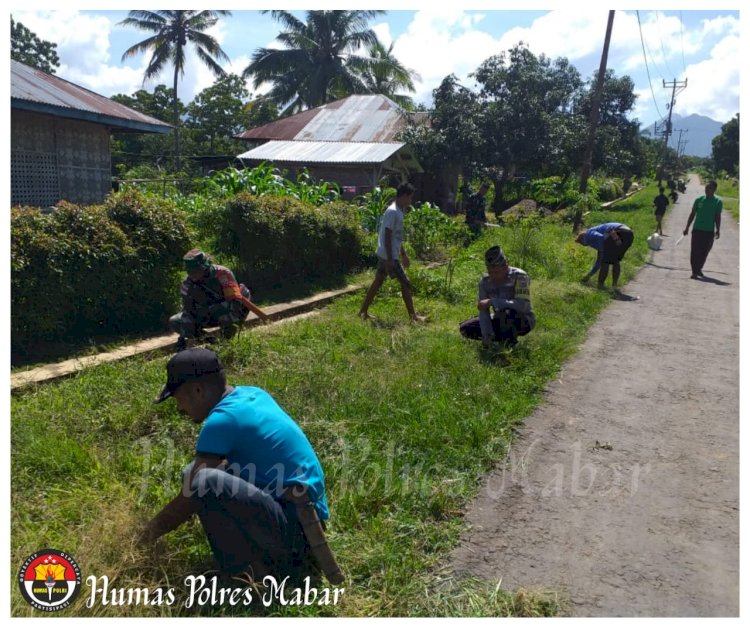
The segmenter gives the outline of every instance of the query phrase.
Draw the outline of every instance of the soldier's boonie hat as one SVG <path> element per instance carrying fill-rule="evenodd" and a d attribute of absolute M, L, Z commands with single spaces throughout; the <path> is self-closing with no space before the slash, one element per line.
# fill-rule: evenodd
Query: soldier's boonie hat
<path fill-rule="evenodd" d="M 506 264 L 507 260 L 503 252 L 500 247 L 496 245 L 488 249 L 485 253 L 485 261 L 487 265 L 492 266 L 502 266 Z"/>
<path fill-rule="evenodd" d="M 179 387 L 184 383 L 198 379 L 205 375 L 221 372 L 224 368 L 216 353 L 208 349 L 196 347 L 179 352 L 172 357 L 167 364 L 167 382 L 158 397 L 152 403 L 159 403 L 172 396 Z"/>
<path fill-rule="evenodd" d="M 183 256 L 183 262 L 186 270 L 188 271 L 197 270 L 203 268 L 209 268 L 211 257 L 201 250 L 196 248 L 191 250 Z"/>

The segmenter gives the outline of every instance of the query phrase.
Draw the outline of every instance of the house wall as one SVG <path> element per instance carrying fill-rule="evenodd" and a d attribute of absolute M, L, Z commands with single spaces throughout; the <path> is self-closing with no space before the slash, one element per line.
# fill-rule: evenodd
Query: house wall
<path fill-rule="evenodd" d="M 108 128 L 97 124 L 16 110 L 11 110 L 11 205 L 19 204 L 44 207 L 52 205 L 61 200 L 84 204 L 101 202 L 111 189 L 111 166 L 110 133 Z"/>

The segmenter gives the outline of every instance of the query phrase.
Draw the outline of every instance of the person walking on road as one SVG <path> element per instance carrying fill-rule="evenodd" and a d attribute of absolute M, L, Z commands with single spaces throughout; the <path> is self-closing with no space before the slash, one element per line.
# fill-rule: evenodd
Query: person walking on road
<path fill-rule="evenodd" d="M 410 207 L 415 189 L 410 183 L 404 183 L 397 188 L 396 199 L 385 211 L 380 222 L 377 251 L 378 265 L 375 278 L 370 286 L 359 311 L 359 316 L 365 320 L 373 318 L 368 313 L 369 307 L 387 277 L 397 278 L 401 286 L 402 297 L 411 320 L 418 323 L 425 322 L 426 318 L 416 313 L 413 303 L 411 286 L 404 269 L 409 267 L 410 260 L 403 246 L 404 222 L 404 211 Z"/>
<path fill-rule="evenodd" d="M 610 266 L 612 266 L 612 288 L 617 293 L 620 273 L 620 263 L 625 254 L 632 244 L 634 238 L 632 230 L 625 224 L 614 222 L 598 225 L 578 234 L 575 241 L 581 245 L 593 247 L 597 252 L 597 257 L 590 271 L 582 278 L 585 283 L 599 270 L 598 289 L 604 289 Z"/>
<path fill-rule="evenodd" d="M 697 198 L 694 202 L 683 235 L 687 235 L 690 225 L 695 220 L 692 231 L 690 260 L 692 272 L 691 279 L 698 279 L 704 276 L 702 270 L 708 255 L 713 246 L 714 240 L 720 238 L 721 212 L 723 208 L 722 200 L 715 195 L 718 186 L 716 180 L 711 180 L 705 187 L 705 195 Z"/>
<path fill-rule="evenodd" d="M 659 235 L 663 236 L 662 227 L 662 221 L 669 203 L 669 198 L 664 193 L 664 188 L 659 186 L 659 194 L 654 199 L 653 204 L 655 208 L 655 216 L 657 224 L 656 230 Z"/>

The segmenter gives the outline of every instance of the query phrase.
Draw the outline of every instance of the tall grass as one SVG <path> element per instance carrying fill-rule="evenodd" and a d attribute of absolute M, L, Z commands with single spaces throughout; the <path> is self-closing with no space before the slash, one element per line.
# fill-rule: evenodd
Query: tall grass
<path fill-rule="evenodd" d="M 532 299 L 539 326 L 513 350 L 487 353 L 458 334 L 458 322 L 475 314 L 476 284 L 483 270 L 482 253 L 489 245 L 501 243 L 514 265 L 520 250 L 510 227 L 487 230 L 476 243 L 454 254 L 450 266 L 408 271 L 415 279 L 417 309 L 430 315 L 429 325 L 410 325 L 395 282 L 388 282 L 371 309 L 379 321 L 369 325 L 355 316 L 362 294 L 339 299 L 317 317 L 257 333 L 246 333 L 218 349 L 233 383 L 265 387 L 305 430 L 324 465 L 332 514 L 328 538 L 347 576 L 345 595 L 338 606 L 250 608 L 222 606 L 188 610 L 181 606 L 85 606 L 89 587 L 65 614 L 91 616 L 225 615 L 460 616 L 549 615 L 559 613 L 562 601 L 550 591 L 504 591 L 495 584 L 453 576 L 441 566 L 463 528 L 462 512 L 477 491 L 480 478 L 509 450 L 515 428 L 541 400 L 544 387 L 575 350 L 609 298 L 607 294 L 581 285 L 577 280 L 588 268 L 595 252 L 573 244 L 569 226 L 545 222 L 527 240 L 526 267 L 532 275 Z M 184 576 L 207 567 L 211 555 L 200 526 L 195 521 L 164 537 L 155 550 L 136 545 L 138 528 L 178 491 L 180 469 L 193 455 L 197 429 L 169 403 L 154 405 L 150 402 L 163 383 L 166 357 L 148 361 L 143 357 L 89 369 L 70 380 L 38 387 L 12 399 L 11 569 L 14 573 L 27 555 L 45 546 L 70 552 L 81 566 L 84 577 L 108 575 L 116 587 L 174 586 L 180 598 Z M 589 215 L 589 224 L 617 219 L 636 229 L 636 243 L 624 262 L 623 279 L 631 278 L 646 255 L 645 238 L 652 225 L 649 189 L 605 213 Z M 37 615 L 14 588 L 11 598 L 13 616 Z"/>

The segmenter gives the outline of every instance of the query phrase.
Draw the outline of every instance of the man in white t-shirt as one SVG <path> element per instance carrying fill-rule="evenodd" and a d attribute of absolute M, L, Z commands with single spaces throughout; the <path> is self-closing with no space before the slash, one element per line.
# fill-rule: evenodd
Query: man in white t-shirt
<path fill-rule="evenodd" d="M 403 246 L 404 220 L 403 211 L 411 205 L 415 189 L 410 183 L 403 183 L 397 189 L 397 195 L 395 200 L 385 211 L 380 222 L 377 253 L 378 259 L 378 265 L 375 278 L 368 291 L 359 312 L 359 316 L 364 319 L 372 319 L 367 310 L 388 275 L 399 280 L 401 287 L 402 296 L 411 320 L 415 322 L 424 322 L 426 318 L 417 314 L 413 305 L 411 286 L 403 268 L 408 268 L 410 261 Z"/>

